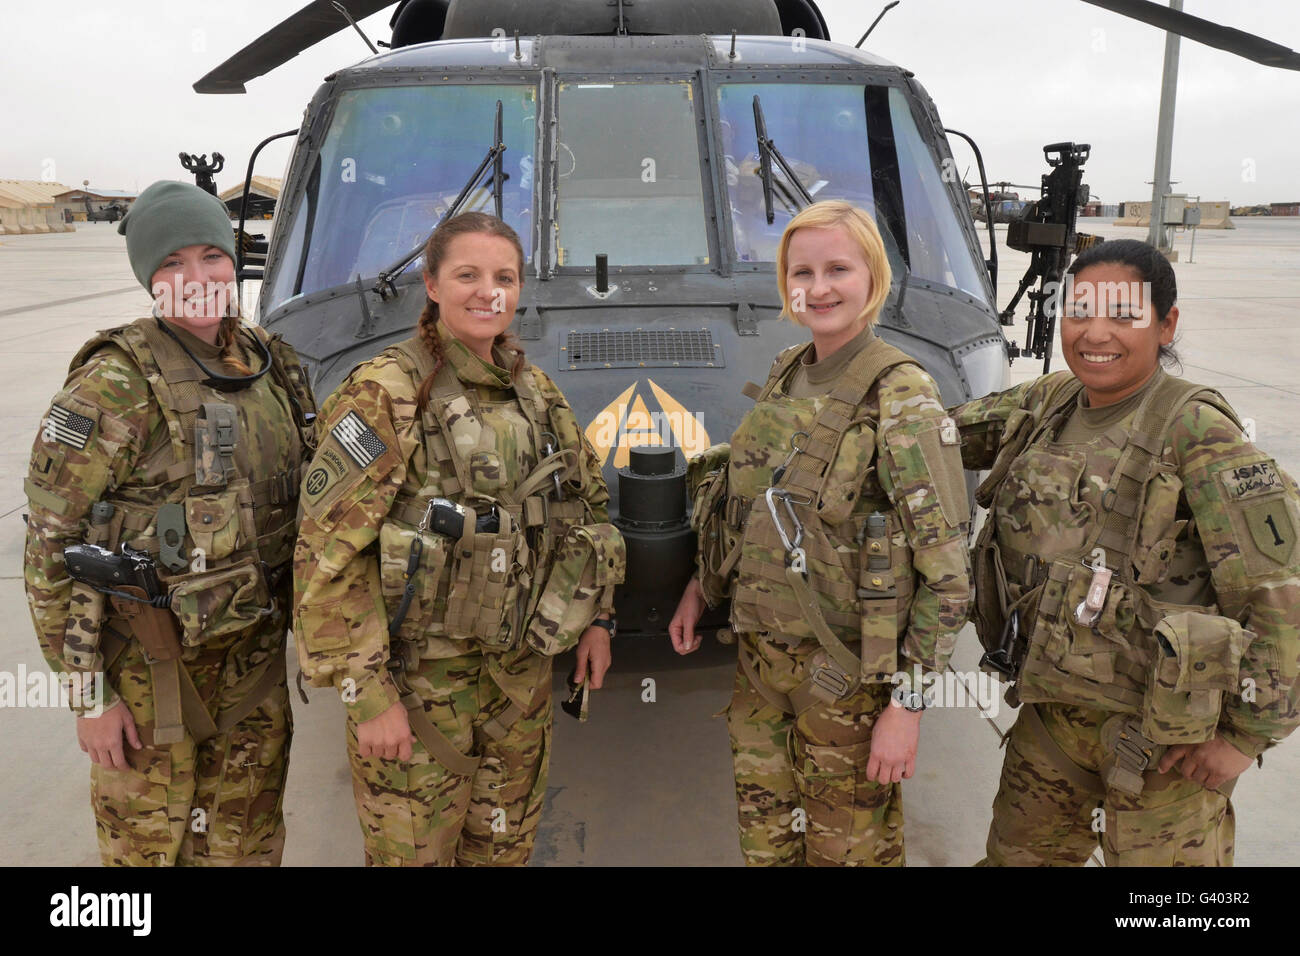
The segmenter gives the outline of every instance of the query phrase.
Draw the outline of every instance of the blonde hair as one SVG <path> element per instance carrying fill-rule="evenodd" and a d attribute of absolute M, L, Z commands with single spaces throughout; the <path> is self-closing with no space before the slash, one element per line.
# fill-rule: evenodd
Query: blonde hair
<path fill-rule="evenodd" d="M 864 210 L 844 200 L 824 200 L 806 207 L 793 217 L 784 229 L 777 252 L 776 269 L 779 293 L 782 303 L 781 316 L 799 324 L 799 320 L 791 312 L 787 279 L 789 248 L 794 232 L 801 228 L 842 228 L 856 241 L 867 265 L 872 279 L 871 293 L 857 321 L 865 319 L 867 325 L 874 325 L 878 320 L 880 311 L 888 295 L 892 279 L 892 273 L 879 230 L 871 216 Z"/>

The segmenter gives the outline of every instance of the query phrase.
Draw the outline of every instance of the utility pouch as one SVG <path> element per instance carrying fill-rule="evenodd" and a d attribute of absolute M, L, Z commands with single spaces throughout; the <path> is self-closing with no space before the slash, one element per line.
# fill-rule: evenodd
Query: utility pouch
<path fill-rule="evenodd" d="M 466 521 L 462 538 L 453 542 L 449 539 L 454 557 L 446 614 L 446 626 L 449 636 L 457 638 L 475 638 L 490 648 L 509 648 L 518 636 L 514 633 L 512 616 L 519 596 L 520 576 L 529 565 L 529 550 L 524 535 L 514 528 L 508 517 L 503 515 L 501 522 L 507 526 L 495 532 L 477 532 L 473 521 Z"/>
<path fill-rule="evenodd" d="M 1193 744 L 1208 740 L 1216 733 L 1225 693 L 1237 691 L 1240 663 L 1245 649 L 1254 638 L 1253 632 L 1243 629 L 1237 621 L 1220 615 L 1185 611 L 1166 616 L 1155 627 L 1156 648 L 1143 703 L 1142 733 L 1153 741 L 1166 744 Z"/>
<path fill-rule="evenodd" d="M 1006 622 L 1006 616 L 1002 603 L 1002 595 L 1009 595 L 1000 547 L 994 533 L 994 521 L 987 515 L 971 553 L 974 599 L 972 605 L 972 618 L 981 645 L 986 652 L 995 652 L 1001 648 Z"/>
<path fill-rule="evenodd" d="M 184 501 L 185 521 L 190 537 L 207 562 L 225 559 L 240 550 L 246 549 L 255 538 L 255 529 L 252 505 L 246 482 L 240 481 L 228 489 L 212 493 L 188 496 Z"/>
<path fill-rule="evenodd" d="M 626 549 L 622 535 L 613 524 L 604 523 L 572 527 L 561 543 L 556 558 L 527 629 L 526 642 L 539 654 L 550 657 L 573 647 L 598 613 L 612 608 L 613 588 L 623 580 L 626 567 Z"/>
<path fill-rule="evenodd" d="M 888 518 L 882 512 L 875 512 L 867 517 L 866 531 L 859 563 L 860 570 L 858 592 L 861 615 L 861 680 L 865 683 L 888 681 L 898 668 L 898 592 L 891 563 L 891 538 Z"/>
<path fill-rule="evenodd" d="M 734 547 L 738 547 L 738 535 L 730 534 L 724 509 L 727 503 L 729 444 L 714 445 L 687 463 L 687 487 L 692 500 L 691 527 L 697 534 L 697 561 L 705 597 L 711 606 L 716 606 L 724 600 L 729 589 L 726 562 Z"/>
<path fill-rule="evenodd" d="M 398 631 L 398 636 L 408 641 L 420 644 L 426 636 L 446 634 L 447 597 L 451 575 L 450 555 L 457 542 L 442 535 L 419 532 L 390 521 L 381 526 L 379 538 L 381 583 L 382 592 L 391 617 L 403 602 L 408 584 L 413 587 L 412 596 Z M 412 547 L 418 537 L 420 544 L 419 561 L 409 581 L 407 575 Z"/>
<path fill-rule="evenodd" d="M 146 592 L 138 586 L 120 586 L 116 589 L 140 599 L 135 601 L 112 595 L 111 601 L 115 611 L 125 620 L 132 634 L 153 661 L 165 661 L 181 657 L 181 646 L 176 618 L 168 610 L 148 605 Z"/>
<path fill-rule="evenodd" d="M 275 606 L 258 563 L 250 561 L 215 572 L 204 572 L 168 581 L 172 611 L 179 624 L 182 643 L 186 646 L 199 646 L 207 641 L 247 630 L 275 612 Z"/>
<path fill-rule="evenodd" d="M 1132 631 L 1136 618 L 1125 587 L 1118 581 L 1111 581 L 1100 615 L 1091 625 L 1081 624 L 1076 617 L 1076 611 L 1086 600 L 1094 578 L 1094 570 L 1076 561 L 1056 560 L 1050 566 L 1030 643 L 1042 642 L 1046 659 L 1069 673 L 1105 684 L 1114 683 L 1117 651 L 1128 645 L 1126 635 Z"/>

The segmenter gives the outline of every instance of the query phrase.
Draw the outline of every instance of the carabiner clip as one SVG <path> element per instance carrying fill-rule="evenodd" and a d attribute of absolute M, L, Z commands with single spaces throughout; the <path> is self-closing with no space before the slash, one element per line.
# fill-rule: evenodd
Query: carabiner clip
<path fill-rule="evenodd" d="M 792 554 L 800 548 L 804 529 L 797 516 L 792 505 L 789 492 L 769 487 L 765 494 L 765 499 L 777 531 L 788 554 Z M 793 542 L 785 529 L 774 499 L 779 497 L 783 501 L 790 521 L 796 530 Z"/>

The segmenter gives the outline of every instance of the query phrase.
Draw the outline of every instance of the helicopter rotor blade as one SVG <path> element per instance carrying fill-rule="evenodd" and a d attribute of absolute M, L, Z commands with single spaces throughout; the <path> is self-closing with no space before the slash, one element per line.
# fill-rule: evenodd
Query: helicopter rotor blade
<path fill-rule="evenodd" d="M 315 0 L 278 24 L 215 68 L 192 86 L 197 93 L 245 93 L 247 82 L 274 69 L 328 37 L 349 28 L 349 22 L 335 10 L 329 0 Z M 345 6 L 353 18 L 359 21 L 394 4 L 397 0 L 346 0 Z"/>
<path fill-rule="evenodd" d="M 1083 0 L 1085 2 L 1179 35 L 1203 44 L 1223 50 L 1268 66 L 1300 71 L 1300 54 L 1286 47 L 1252 34 L 1181 12 L 1148 0 Z"/>

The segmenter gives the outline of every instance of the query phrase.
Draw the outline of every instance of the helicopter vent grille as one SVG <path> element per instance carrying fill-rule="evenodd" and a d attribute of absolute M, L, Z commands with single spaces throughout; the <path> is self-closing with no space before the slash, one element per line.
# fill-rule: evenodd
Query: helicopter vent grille
<path fill-rule="evenodd" d="M 655 330 L 638 329 L 630 330 L 568 331 L 566 343 L 562 347 L 561 367 L 572 369 L 592 368 L 682 367 L 720 367 L 724 365 L 720 346 L 713 342 L 711 330 Z"/>

